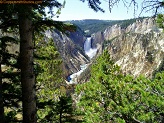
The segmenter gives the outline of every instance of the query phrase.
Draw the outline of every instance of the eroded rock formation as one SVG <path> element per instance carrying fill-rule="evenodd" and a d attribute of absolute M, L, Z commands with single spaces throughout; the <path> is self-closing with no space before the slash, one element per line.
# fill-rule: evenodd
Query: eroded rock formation
<path fill-rule="evenodd" d="M 138 20 L 134 23 L 128 26 L 127 28 L 123 29 L 118 25 L 115 25 L 106 29 L 104 32 L 101 32 L 101 37 L 103 37 L 101 41 L 100 37 L 100 34 L 98 33 L 93 36 L 97 46 L 98 43 L 99 45 L 100 43 L 103 48 L 107 48 L 110 51 L 111 57 L 115 60 L 116 64 L 120 65 L 122 70 L 125 74 L 133 74 L 134 76 L 138 76 L 142 74 L 148 77 L 151 77 L 154 71 L 158 69 L 163 64 L 164 56 L 164 35 L 161 29 L 158 28 L 153 18 L 147 18 L 142 21 Z"/>

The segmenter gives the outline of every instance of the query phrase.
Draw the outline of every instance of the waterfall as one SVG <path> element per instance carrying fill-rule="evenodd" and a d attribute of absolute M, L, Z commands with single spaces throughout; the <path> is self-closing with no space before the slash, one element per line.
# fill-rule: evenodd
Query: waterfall
<path fill-rule="evenodd" d="M 97 51 L 97 49 L 94 49 L 91 47 L 92 39 L 91 37 L 88 37 L 85 42 L 84 45 L 84 50 L 87 55 L 91 58 L 92 58 L 96 55 Z M 77 72 L 72 74 L 68 77 L 68 81 L 65 82 L 68 84 L 78 84 L 78 78 L 83 71 L 87 68 L 87 64 L 82 65 L 80 67 L 81 69 Z"/>
<path fill-rule="evenodd" d="M 92 39 L 91 37 L 88 37 L 85 42 L 84 44 L 84 48 L 85 54 L 86 54 L 91 58 L 92 58 L 96 55 L 97 51 L 97 49 L 94 49 L 91 47 Z"/>
<path fill-rule="evenodd" d="M 91 49 L 91 45 L 92 41 L 91 43 L 91 37 L 87 38 L 84 44 L 84 51 L 87 52 Z"/>

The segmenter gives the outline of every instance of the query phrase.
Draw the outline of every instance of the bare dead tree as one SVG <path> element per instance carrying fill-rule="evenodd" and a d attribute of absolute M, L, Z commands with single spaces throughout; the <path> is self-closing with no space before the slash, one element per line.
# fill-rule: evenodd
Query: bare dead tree
<path fill-rule="evenodd" d="M 138 2 L 137 0 L 79 0 L 83 2 L 88 1 L 88 3 L 89 7 L 93 9 L 93 10 L 97 12 L 98 11 L 100 11 L 105 12 L 103 8 L 101 7 L 101 3 L 104 2 L 106 2 L 109 8 L 110 13 L 111 12 L 113 7 L 118 5 L 118 3 L 122 2 L 123 4 L 127 9 L 127 10 L 132 6 L 133 6 L 134 16 L 136 15 L 136 11 L 137 11 L 139 7 Z M 164 1 L 162 0 L 143 0 L 143 2 L 141 4 L 141 11 L 139 15 L 139 16 L 144 12 L 148 12 L 152 11 L 154 14 L 155 16 L 158 12 L 158 11 L 164 7 Z"/>
<path fill-rule="evenodd" d="M 145 0 L 142 2 L 142 6 L 141 9 L 142 7 L 141 12 L 140 14 L 144 12 L 151 12 L 151 10 L 154 14 L 155 17 L 158 13 L 159 12 L 163 13 L 162 12 L 161 10 L 162 10 L 164 6 L 164 1 L 160 0 Z"/>

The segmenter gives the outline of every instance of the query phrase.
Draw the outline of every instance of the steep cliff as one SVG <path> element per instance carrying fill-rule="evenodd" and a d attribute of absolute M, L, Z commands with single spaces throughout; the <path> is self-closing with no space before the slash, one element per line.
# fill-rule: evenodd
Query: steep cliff
<path fill-rule="evenodd" d="M 154 71 L 158 69 L 161 65 L 162 66 L 164 58 L 164 35 L 161 29 L 157 28 L 157 26 L 154 19 L 152 18 L 147 18 L 143 20 L 138 20 L 134 23 L 123 29 L 120 25 L 115 25 L 106 29 L 103 33 L 103 37 L 101 34 L 102 39 L 103 40 L 101 40 L 99 35 L 95 34 L 93 37 L 95 40 L 96 44 L 99 44 L 110 51 L 111 57 L 115 60 L 116 64 L 120 65 L 122 70 L 125 74 L 133 74 L 134 76 L 138 76 L 142 74 L 148 77 L 151 77 Z M 104 42 L 101 41 L 105 40 Z"/>
<path fill-rule="evenodd" d="M 71 74 L 80 70 L 80 65 L 85 64 L 90 61 L 89 60 L 87 56 L 86 56 L 83 49 L 83 45 L 85 40 L 85 36 L 84 38 L 82 31 L 79 30 L 75 32 L 71 32 L 67 35 L 55 30 L 56 31 L 47 31 L 46 33 L 46 37 L 50 38 L 54 38 L 53 39 L 60 53 L 64 63 L 63 65 L 64 65 L 65 76 L 67 76 Z"/>

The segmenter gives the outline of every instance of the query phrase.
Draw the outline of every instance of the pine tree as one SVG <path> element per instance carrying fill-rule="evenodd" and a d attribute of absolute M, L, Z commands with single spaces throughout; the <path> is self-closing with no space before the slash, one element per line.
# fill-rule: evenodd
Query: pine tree
<path fill-rule="evenodd" d="M 50 9 L 49 13 L 53 13 L 52 8 L 55 7 L 60 8 L 61 4 L 55 0 L 52 0 L 48 1 L 44 0 L 42 4 L 40 5 L 1 5 L 0 12 L 1 16 L 2 15 L 0 19 L 1 19 L 0 29 L 6 30 L 10 28 L 19 28 L 20 40 L 20 46 L 21 70 L 21 77 L 23 100 L 23 112 L 24 122 L 36 122 L 36 106 L 35 85 L 35 77 L 33 65 L 34 65 L 33 60 L 33 52 L 34 48 L 33 43 L 34 45 L 33 37 L 34 31 L 39 31 L 43 29 L 44 31 L 45 27 L 55 28 L 58 29 L 63 32 L 66 30 L 72 30 L 72 26 L 63 24 L 62 22 L 53 21 L 46 16 L 45 7 L 51 8 Z M 99 10 L 104 11 L 99 7 L 100 1 L 98 0 L 88 0 L 89 4 L 95 11 Z M 109 1 L 110 5 L 116 5 L 114 4 L 110 4 L 114 2 L 113 1 Z M 135 0 L 131 1 L 135 3 Z M 3 112 L 2 114 L 1 112 L 2 116 L 3 118 Z M 2 105 L 0 108 L 3 108 Z M 3 111 L 3 109 L 0 110 L 1 111 Z M 163 2 L 160 3 L 163 4 Z M 81 0 L 84 1 L 86 0 Z"/>
<path fill-rule="evenodd" d="M 156 79 L 151 80 L 141 76 L 137 78 L 129 75 L 123 76 L 120 72 L 119 68 L 110 58 L 109 52 L 105 51 L 97 60 L 92 67 L 91 73 L 91 77 L 90 81 L 84 84 L 78 85 L 76 89 L 77 94 L 83 93 L 80 100 L 78 104 L 80 110 L 84 116 L 84 122 L 90 123 L 95 122 L 102 122 L 106 123 L 111 122 L 133 122 L 137 123 L 142 122 L 161 122 L 164 120 L 163 111 L 164 106 L 163 99 L 164 99 L 163 94 L 164 91 L 163 86 L 163 73 L 158 73 L 155 78 Z"/>
<path fill-rule="evenodd" d="M 18 65 L 16 61 L 17 61 L 18 55 L 16 52 L 14 52 L 15 49 L 10 47 L 17 45 L 18 41 L 15 39 L 13 35 L 11 35 L 10 31 L 6 31 L 5 33 L 1 34 L 3 36 L 0 38 L 0 42 L 1 50 L 0 48 L 1 56 L 1 65 L 3 65 L 3 67 L 1 69 L 1 73 L 2 89 L 1 87 L 2 94 L 1 99 L 3 96 L 2 102 L 3 106 L 5 106 L 1 108 L 3 109 L 5 107 L 6 110 L 6 107 L 14 108 L 18 106 L 18 103 L 20 100 L 16 94 L 18 94 L 20 96 L 19 94 L 21 94 L 20 92 L 16 93 L 15 93 L 17 89 L 16 86 L 18 82 L 16 79 L 19 74 Z M 11 116 L 12 112 L 16 112 L 12 110 L 8 112 L 5 112 L 5 117 L 6 121 L 10 119 L 10 121 L 13 117 Z M 12 83 L 16 82 L 14 86 L 14 84 Z M 5 121 L 2 120 L 2 122 L 6 122 Z M 7 34 L 9 35 L 11 36 L 7 36 Z M 14 49 L 13 51 L 11 50 Z"/>
<path fill-rule="evenodd" d="M 43 122 L 42 120 L 47 121 L 48 123 L 48 119 L 45 118 L 49 113 L 50 112 L 54 114 L 55 112 L 53 111 L 55 103 L 58 101 L 60 92 L 59 88 L 63 82 L 62 75 L 61 67 L 62 61 L 58 52 L 56 48 L 55 47 L 54 43 L 52 40 L 50 41 L 41 40 L 36 43 L 35 62 L 35 72 L 37 79 L 36 77 L 38 92 L 37 90 L 38 106 L 38 114 L 40 121 L 38 122 Z M 53 117 L 56 117 L 56 115 L 53 115 Z"/>
<path fill-rule="evenodd" d="M 158 14 L 156 21 L 158 25 L 160 28 L 164 29 L 164 15 L 162 14 Z"/>
<path fill-rule="evenodd" d="M 3 123 L 4 123 L 4 111 L 3 100 L 3 96 L 2 93 L 3 95 L 2 86 L 2 70 L 1 72 L 2 69 L 0 65 L 0 118 L 2 122 Z M 0 64 L 1 66 L 1 62 L 2 56 L 0 56 Z"/>
<path fill-rule="evenodd" d="M 62 6 L 59 2 L 55 1 L 51 0 L 53 1 L 45 1 L 40 5 L 36 4 L 32 5 L 4 5 L 0 8 L 1 14 L 1 21 L 0 28 L 3 30 L 7 30 L 10 28 L 14 28 L 18 29 L 19 27 L 20 41 L 20 60 L 21 76 L 23 105 L 23 117 L 24 122 L 36 122 L 36 108 L 35 81 L 35 77 L 33 65 L 34 65 L 33 58 L 34 42 L 33 37 L 34 31 L 43 31 L 48 29 L 47 27 L 51 28 L 55 28 L 63 32 L 65 32 L 65 30 L 74 30 L 71 25 L 67 25 L 61 22 L 54 21 L 46 16 L 45 7 L 49 7 L 49 14 L 50 12 L 53 16 L 52 8 L 55 7 L 59 8 Z"/>
<path fill-rule="evenodd" d="M 59 53 L 55 47 L 54 41 L 50 39 L 46 39 L 42 38 L 44 39 L 36 43 L 35 62 L 35 70 L 37 85 L 38 91 L 37 89 L 37 93 L 38 103 L 37 101 L 38 109 L 38 122 L 47 122 L 51 121 L 56 122 L 61 122 L 59 123 L 65 122 L 71 120 L 70 116 L 68 116 L 72 114 L 72 100 L 70 96 L 66 96 L 66 85 L 64 80 L 62 76 L 63 76 L 62 71 L 62 60 Z M 40 38 L 38 39 L 41 39 L 41 35 Z"/>
<path fill-rule="evenodd" d="M 114 104 L 114 101 L 118 98 L 116 95 L 117 82 L 122 78 L 122 76 L 119 72 L 119 68 L 116 64 L 115 66 L 114 63 L 110 58 L 110 56 L 108 52 L 106 50 L 95 62 L 92 67 L 91 72 L 91 80 L 83 85 L 79 85 L 77 88 L 78 93 L 79 91 L 83 91 L 85 93 L 84 94 L 81 98 L 81 100 L 79 104 L 81 108 L 81 110 L 84 110 L 85 114 L 84 119 L 85 117 L 85 122 L 109 122 L 111 119 L 111 114 L 108 115 L 109 110 L 109 104 L 112 105 L 112 101 Z"/>

